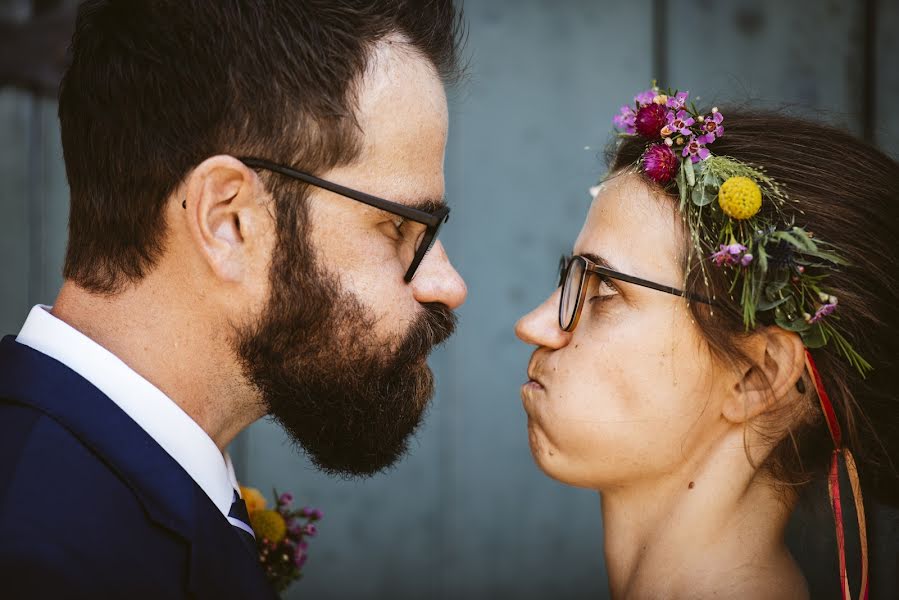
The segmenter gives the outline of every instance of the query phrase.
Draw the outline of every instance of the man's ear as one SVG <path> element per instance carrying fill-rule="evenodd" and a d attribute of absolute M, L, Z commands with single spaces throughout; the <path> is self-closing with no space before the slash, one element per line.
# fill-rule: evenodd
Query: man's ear
<path fill-rule="evenodd" d="M 214 275 L 225 281 L 240 281 L 252 266 L 252 259 L 260 244 L 260 237 L 267 228 L 262 220 L 268 218 L 268 213 L 258 202 L 260 184 L 256 173 L 234 157 L 218 154 L 203 161 L 189 174 L 183 187 L 185 195 L 182 204 L 189 235 L 200 255 L 204 258 Z"/>
<path fill-rule="evenodd" d="M 797 394 L 796 383 L 805 370 L 805 355 L 804 346 L 799 335 L 776 326 L 770 326 L 758 330 L 750 339 L 744 348 L 750 361 L 750 365 L 742 367 L 737 374 L 736 381 L 722 408 L 723 416 L 731 422 L 740 423 L 745 422 L 763 413 L 782 407 L 786 400 Z"/>

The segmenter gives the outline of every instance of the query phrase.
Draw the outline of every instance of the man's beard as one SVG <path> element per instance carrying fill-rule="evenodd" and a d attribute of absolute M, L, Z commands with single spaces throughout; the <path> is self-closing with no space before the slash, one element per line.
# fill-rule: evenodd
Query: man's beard
<path fill-rule="evenodd" d="M 313 251 L 304 240 L 293 239 L 290 243 L 278 243 L 270 277 L 272 291 L 267 305 L 254 324 L 237 329 L 235 348 L 245 375 L 260 394 L 269 414 L 276 419 L 321 471 L 348 476 L 369 476 L 394 464 L 407 452 L 409 440 L 420 424 L 434 390 L 434 377 L 425 360 L 432 349 L 453 334 L 457 317 L 443 304 L 428 304 L 391 340 L 379 340 L 375 333 L 376 316 L 352 294 L 341 289 L 338 279 L 315 262 Z"/>

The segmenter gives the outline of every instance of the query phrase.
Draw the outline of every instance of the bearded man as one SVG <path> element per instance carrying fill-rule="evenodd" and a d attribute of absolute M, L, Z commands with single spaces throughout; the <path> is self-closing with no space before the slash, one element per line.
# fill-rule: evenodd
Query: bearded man
<path fill-rule="evenodd" d="M 321 470 L 360 477 L 378 472 L 401 458 L 433 392 L 433 376 L 425 361 L 431 349 L 451 335 L 467 290 L 436 236 L 450 212 L 444 200 L 444 158 L 448 122 L 445 86 L 457 78 L 460 17 L 450 0 L 287 1 L 93 0 L 81 5 L 58 104 L 71 205 L 64 283 L 53 306 L 34 306 L 18 335 L 0 341 L 0 573 L 10 597 L 249 598 L 273 596 L 255 557 L 255 545 L 225 448 L 240 431 L 267 414 L 278 420 Z"/>

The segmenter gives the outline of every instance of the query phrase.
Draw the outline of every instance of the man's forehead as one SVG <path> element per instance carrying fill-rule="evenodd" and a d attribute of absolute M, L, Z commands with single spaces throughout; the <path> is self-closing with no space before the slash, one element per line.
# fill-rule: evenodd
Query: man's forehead
<path fill-rule="evenodd" d="M 402 36 L 394 34 L 378 42 L 371 51 L 366 69 L 358 85 L 357 92 L 358 119 L 363 130 L 367 133 L 369 129 L 383 129 L 392 124 L 414 131 L 426 127 L 441 130 L 445 138 L 448 120 L 448 110 L 444 87 L 433 65 Z M 427 131 L 432 135 L 437 132 Z"/>
<path fill-rule="evenodd" d="M 362 151 L 353 169 L 365 174 L 366 183 L 385 198 L 432 213 L 444 204 L 444 159 L 448 122 L 446 97 L 442 82 L 430 62 L 398 36 L 391 36 L 379 42 L 373 50 L 364 76 L 359 84 L 357 118 L 362 131 Z"/>

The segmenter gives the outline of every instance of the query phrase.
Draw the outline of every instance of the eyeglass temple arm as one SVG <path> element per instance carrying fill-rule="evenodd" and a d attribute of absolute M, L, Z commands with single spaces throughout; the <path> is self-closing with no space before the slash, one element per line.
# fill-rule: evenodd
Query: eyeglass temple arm
<path fill-rule="evenodd" d="M 588 266 L 590 271 L 618 280 L 663 292 L 687 298 L 694 301 L 710 305 L 714 305 L 715 303 L 704 297 L 693 294 L 677 288 L 660 284 L 640 278 L 621 273 L 598 266 Z"/>

